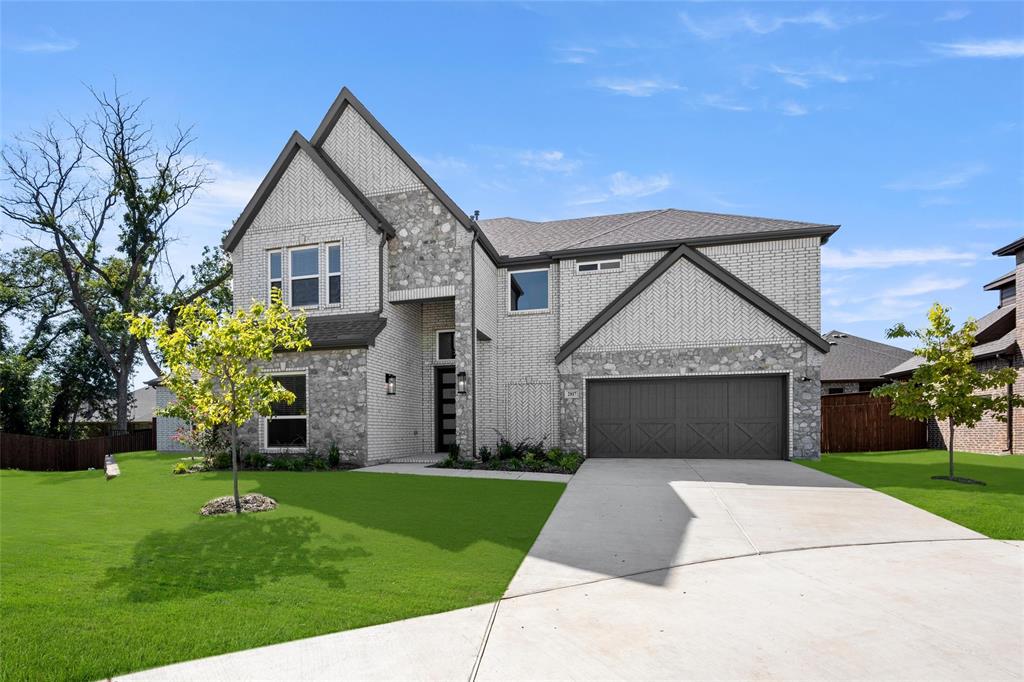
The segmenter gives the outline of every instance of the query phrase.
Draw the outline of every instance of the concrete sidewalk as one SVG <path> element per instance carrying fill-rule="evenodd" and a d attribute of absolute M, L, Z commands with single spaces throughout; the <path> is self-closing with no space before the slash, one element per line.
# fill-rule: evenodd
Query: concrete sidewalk
<path fill-rule="evenodd" d="M 133 680 L 440 679 L 705 679 L 709 678 L 852 679 L 1024 679 L 1024 551 L 1018 544 L 994 541 L 890 497 L 789 462 L 650 460 L 589 460 L 573 478 L 500 603 L 493 604 L 175 665 L 126 677 Z"/>
<path fill-rule="evenodd" d="M 353 472 L 368 473 L 385 473 L 470 478 L 480 478 L 516 480 L 567 482 L 572 479 L 572 475 L 568 474 L 516 471 L 504 471 L 480 469 L 454 469 L 433 467 L 428 463 L 413 463 L 397 462 L 354 469 Z"/>

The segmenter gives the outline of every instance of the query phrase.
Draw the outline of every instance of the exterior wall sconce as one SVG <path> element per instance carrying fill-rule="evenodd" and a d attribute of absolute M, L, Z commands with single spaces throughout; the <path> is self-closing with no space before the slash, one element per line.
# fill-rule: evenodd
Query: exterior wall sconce
<path fill-rule="evenodd" d="M 457 392 L 460 394 L 466 394 L 467 390 L 467 376 L 465 371 L 457 373 Z"/>
<path fill-rule="evenodd" d="M 396 375 L 388 373 L 385 374 L 386 394 L 389 395 L 396 395 Z"/>

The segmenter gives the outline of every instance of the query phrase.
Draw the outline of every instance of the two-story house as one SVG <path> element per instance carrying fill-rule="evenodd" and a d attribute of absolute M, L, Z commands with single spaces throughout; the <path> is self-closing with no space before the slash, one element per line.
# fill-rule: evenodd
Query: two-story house
<path fill-rule="evenodd" d="M 820 247 L 838 226 L 668 209 L 545 222 L 506 218 L 477 221 L 463 212 L 350 91 L 344 88 L 309 141 L 296 131 L 223 242 L 234 264 L 234 304 L 242 308 L 280 288 L 286 304 L 305 313 L 313 349 L 299 354 L 280 353 L 266 369 L 297 395 L 295 404 L 249 424 L 242 434 L 249 443 L 267 452 L 336 446 L 368 462 L 435 454 L 458 444 L 466 455 L 501 438 L 531 439 L 584 452 L 588 457 L 810 458 L 819 455 L 820 366 L 829 346 L 820 336 Z"/>

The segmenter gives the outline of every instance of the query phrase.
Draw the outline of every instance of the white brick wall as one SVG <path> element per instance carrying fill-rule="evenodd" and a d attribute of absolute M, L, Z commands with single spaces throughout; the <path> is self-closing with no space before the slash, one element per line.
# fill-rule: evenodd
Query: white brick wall
<path fill-rule="evenodd" d="M 584 351 L 605 350 L 637 350 L 693 346 L 737 345 L 793 341 L 794 335 L 765 314 L 713 279 L 685 258 L 677 262 L 599 330 L 580 349 Z"/>
<path fill-rule="evenodd" d="M 324 142 L 323 149 L 328 155 L 366 196 L 396 192 L 423 189 L 423 185 L 408 168 L 352 107 L 346 107 L 339 119 Z"/>
<path fill-rule="evenodd" d="M 289 247 L 315 245 L 320 247 L 320 305 L 315 308 L 304 308 L 308 315 L 366 312 L 376 310 L 378 305 L 378 279 L 379 233 L 369 226 L 307 156 L 301 150 L 293 159 L 277 185 L 232 253 L 234 305 L 236 309 L 246 308 L 255 300 L 267 301 L 269 294 L 269 270 L 268 251 L 281 248 L 285 303 L 289 302 Z M 340 305 L 328 305 L 327 300 L 327 243 L 342 244 L 342 300 Z"/>
<path fill-rule="evenodd" d="M 475 271 L 476 279 L 475 286 L 476 308 L 475 315 L 477 328 L 492 339 L 496 338 L 498 323 L 498 303 L 499 271 L 480 245 L 475 244 Z"/>
<path fill-rule="evenodd" d="M 422 453 L 422 396 L 426 393 L 422 374 L 422 353 L 420 339 L 422 326 L 421 305 L 417 303 L 386 304 L 383 309 L 388 323 L 368 352 L 367 402 L 368 444 L 369 461 L 380 461 Z M 386 395 L 385 373 L 396 375 L 396 395 Z"/>
<path fill-rule="evenodd" d="M 560 342 L 564 343 L 623 291 L 632 284 L 658 260 L 665 255 L 665 250 L 656 252 L 624 254 L 620 269 L 591 272 L 577 272 L 577 260 L 559 261 L 561 299 L 560 322 Z"/>
<path fill-rule="evenodd" d="M 156 440 L 158 452 L 184 452 L 189 451 L 187 447 L 173 437 L 182 429 L 187 429 L 187 423 L 179 419 L 171 417 L 156 416 Z M 157 408 L 165 408 L 173 402 L 173 394 L 164 386 L 157 386 L 155 396 Z"/>
<path fill-rule="evenodd" d="M 813 329 L 820 332 L 820 240 L 817 236 L 804 238 L 734 244 L 706 247 L 699 250 L 768 298 L 804 322 Z"/>
<path fill-rule="evenodd" d="M 509 289 L 508 270 L 499 269 L 497 309 L 498 313 L 496 405 L 497 429 L 511 440 L 526 438 L 546 438 L 547 444 L 559 443 L 560 435 L 558 411 L 559 379 L 554 357 L 559 347 L 560 280 L 558 266 L 550 266 L 549 271 L 549 312 L 508 313 Z M 481 431 L 478 437 L 478 445 L 492 445 L 496 438 Z"/>

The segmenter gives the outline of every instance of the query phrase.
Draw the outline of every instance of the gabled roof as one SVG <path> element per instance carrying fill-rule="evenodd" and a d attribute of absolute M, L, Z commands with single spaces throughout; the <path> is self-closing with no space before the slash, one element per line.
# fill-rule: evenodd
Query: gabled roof
<path fill-rule="evenodd" d="M 987 291 L 1001 289 L 1015 283 L 1016 270 L 1011 270 L 1011 271 L 984 285 L 983 289 Z"/>
<path fill-rule="evenodd" d="M 311 342 L 313 350 L 361 347 L 372 345 L 378 335 L 386 325 L 387 319 L 376 313 L 358 313 L 318 316 L 310 316 L 306 318 L 307 335 Z"/>
<path fill-rule="evenodd" d="M 310 141 L 317 150 L 321 150 L 325 141 L 346 107 L 351 106 L 409 169 L 468 230 L 475 230 L 475 224 L 469 217 L 433 179 L 347 87 L 343 87 L 319 125 Z"/>
<path fill-rule="evenodd" d="M 993 341 L 977 345 L 973 349 L 973 360 L 979 360 L 999 355 L 1005 355 L 1011 352 L 1016 345 L 1016 330 L 1011 330 L 1001 337 Z M 883 376 L 894 378 L 909 374 L 922 364 L 924 359 L 919 356 L 915 355 L 899 365 L 885 372 Z"/>
<path fill-rule="evenodd" d="M 912 352 L 898 347 L 833 330 L 824 335 L 824 339 L 831 345 L 831 349 L 822 362 L 821 381 L 855 381 L 881 378 L 884 372 L 914 356 Z"/>
<path fill-rule="evenodd" d="M 648 249 L 657 243 L 671 249 L 684 242 L 692 246 L 704 243 L 722 243 L 808 236 L 818 236 L 825 242 L 840 226 L 745 216 L 670 209 L 665 209 L 541 222 L 506 217 L 479 221 L 480 226 L 502 256 L 513 258 L 540 255 L 567 257 L 632 245 L 641 245 Z"/>
<path fill-rule="evenodd" d="M 831 347 L 812 328 L 755 290 L 711 259 L 685 244 L 681 244 L 658 261 L 563 344 L 556 355 L 556 363 L 561 363 L 579 348 L 601 328 L 680 259 L 685 258 L 720 283 L 823 353 L 827 353 Z"/>
<path fill-rule="evenodd" d="M 1002 256 L 1006 256 L 1013 255 L 1024 248 L 1024 236 L 994 251 L 993 250 L 993 255 Z"/>
<path fill-rule="evenodd" d="M 296 154 L 305 153 L 371 227 L 384 234 L 393 235 L 395 230 L 368 201 L 339 169 L 325 159 L 299 132 L 295 131 L 288 140 L 272 167 L 261 183 L 241 214 L 223 240 L 223 248 L 230 253 L 251 224 L 287 169 Z"/>

